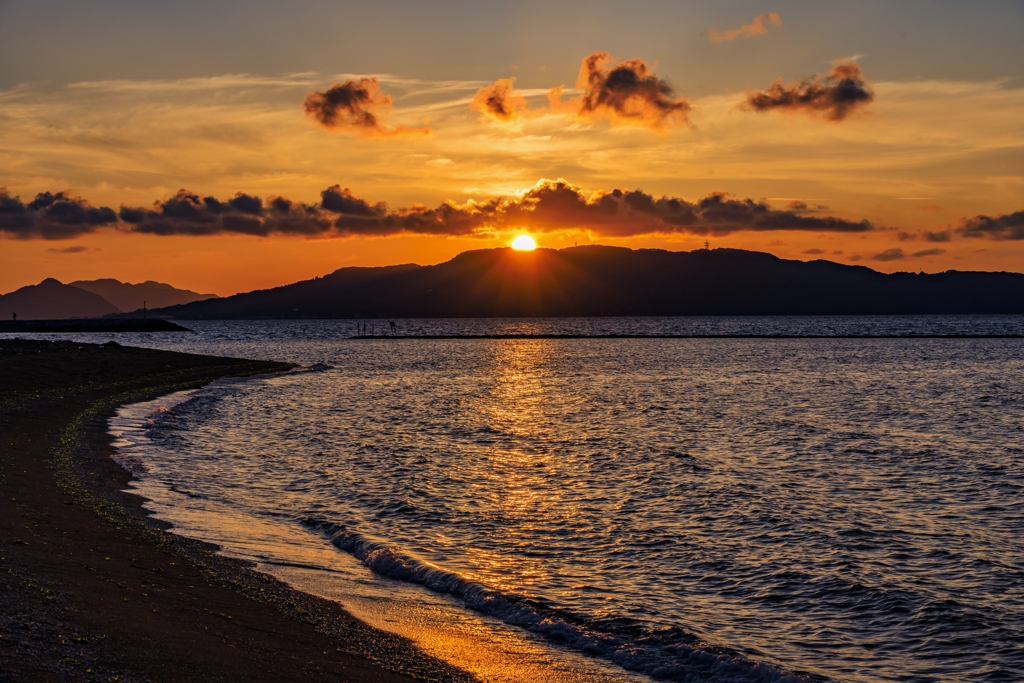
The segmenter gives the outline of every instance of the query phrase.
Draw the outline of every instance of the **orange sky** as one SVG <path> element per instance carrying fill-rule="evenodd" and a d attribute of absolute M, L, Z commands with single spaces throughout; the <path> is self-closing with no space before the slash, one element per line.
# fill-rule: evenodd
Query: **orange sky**
<path fill-rule="evenodd" d="M 321 192 L 337 184 L 388 217 L 468 202 L 517 201 L 542 179 L 564 179 L 590 200 L 617 189 L 696 203 L 718 191 L 780 213 L 801 202 L 800 216 L 870 222 L 870 231 L 735 228 L 717 232 L 666 225 L 627 232 L 574 216 L 528 223 L 541 247 L 591 243 L 687 250 L 704 245 L 766 250 L 785 258 L 825 258 L 884 270 L 1024 270 L 1024 240 L 1007 239 L 1011 232 L 965 234 L 960 228 L 975 215 L 996 217 L 1024 210 L 1024 90 L 996 36 L 987 47 L 981 30 L 971 45 L 992 58 L 961 70 L 935 57 L 936 67 L 917 76 L 897 67 L 934 48 L 912 41 L 890 55 L 865 26 L 826 45 L 807 38 L 826 19 L 756 11 L 717 14 L 703 4 L 699 24 L 679 30 L 678 42 L 618 40 L 599 25 L 587 50 L 550 49 L 540 65 L 527 58 L 466 66 L 446 65 L 427 78 L 412 55 L 403 75 L 390 54 L 375 70 L 369 56 L 347 60 L 367 70 L 345 72 L 346 59 L 327 58 L 318 70 L 296 71 L 256 62 L 247 74 L 215 55 L 174 75 L 162 65 L 133 73 L 105 64 L 67 75 L 57 66 L 45 82 L 19 63 L 26 76 L 0 88 L 0 185 L 26 205 L 40 192 L 67 191 L 96 207 L 152 209 L 182 188 L 227 202 L 239 192 L 266 200 L 279 195 L 321 211 Z M 337 228 L 309 237 L 273 233 L 261 237 L 223 232 L 204 236 L 142 234 L 124 220 L 62 239 L 19 239 L 0 214 L 0 293 L 53 276 L 64 281 L 108 277 L 134 282 L 149 279 L 221 295 L 284 284 L 350 266 L 440 262 L 468 249 L 507 245 L 524 228 L 509 219 L 480 226 L 468 234 L 356 236 Z M 820 99 L 814 107 L 780 106 L 758 112 L 745 105 L 748 91 L 765 92 L 777 77 L 781 88 L 832 87 L 827 75 L 836 63 L 853 65 L 871 96 L 845 112 Z M 615 81 L 618 66 L 640 81 L 623 99 Z M 0 26 L 5 18 L 32 11 L 24 4 L 0 5 Z M 353 110 L 348 99 L 360 85 L 370 89 Z M 1001 20 L 1024 29 L 1020 11 Z M 693 79 L 694 64 L 717 78 Z M 865 55 L 854 52 L 861 42 L 878 50 Z M 864 13 L 892 11 L 869 3 Z M 467 58 L 482 48 L 466 45 Z"/>

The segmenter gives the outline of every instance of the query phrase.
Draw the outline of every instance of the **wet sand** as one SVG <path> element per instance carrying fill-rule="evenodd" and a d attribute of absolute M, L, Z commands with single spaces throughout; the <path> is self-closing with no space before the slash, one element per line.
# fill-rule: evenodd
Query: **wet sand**
<path fill-rule="evenodd" d="M 423 653 L 405 639 L 373 629 L 350 616 L 336 603 L 297 592 L 245 564 L 216 555 L 213 547 L 169 534 L 140 508 L 141 499 L 124 491 L 131 476 L 113 462 L 106 421 L 117 405 L 151 399 L 171 392 L 200 386 L 216 378 L 287 370 L 287 365 L 81 343 L 0 340 L 0 681 L 412 681 L 471 681 L 472 677 Z"/>

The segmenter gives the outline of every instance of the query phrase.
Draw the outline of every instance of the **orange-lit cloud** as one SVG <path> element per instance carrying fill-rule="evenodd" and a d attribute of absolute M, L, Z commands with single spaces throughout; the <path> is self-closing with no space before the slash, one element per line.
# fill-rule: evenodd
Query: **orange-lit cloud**
<path fill-rule="evenodd" d="M 515 78 L 500 79 L 494 83 L 481 89 L 477 92 L 470 105 L 473 110 L 477 111 L 486 119 L 502 122 L 510 122 L 519 118 L 528 108 L 527 99 L 514 91 Z"/>
<path fill-rule="evenodd" d="M 608 65 L 612 60 L 608 52 L 598 51 L 583 59 L 576 86 L 584 94 L 563 102 L 561 87 L 550 91 L 549 98 L 552 110 L 566 112 L 591 121 L 606 120 L 613 124 L 627 124 L 659 129 L 688 124 L 688 116 L 692 108 L 685 98 L 676 96 L 671 86 L 664 80 L 654 76 L 649 66 L 642 59 L 633 59 Z"/>
<path fill-rule="evenodd" d="M 381 119 L 391 107 L 391 97 L 381 92 L 378 80 L 372 77 L 365 77 L 334 84 L 324 92 L 316 91 L 307 94 L 303 105 L 305 112 L 326 128 L 330 130 L 354 132 L 363 137 L 387 137 L 430 134 L 429 128 L 410 128 L 402 126 L 386 126 Z"/>
<path fill-rule="evenodd" d="M 998 240 L 1024 240 L 1024 210 L 994 217 L 980 215 L 962 220 L 956 230 L 966 237 L 977 238 L 986 237 Z"/>
<path fill-rule="evenodd" d="M 105 226 L 116 224 L 122 232 L 163 236 L 181 235 L 194 237 L 232 234 L 256 236 L 285 235 L 313 237 L 380 236 L 403 234 L 475 237 L 488 237 L 499 231 L 526 229 L 538 231 L 585 230 L 595 235 L 618 237 L 659 234 L 682 234 L 722 236 L 737 232 L 794 231 L 844 233 L 862 233 L 875 229 L 869 221 L 853 221 L 830 216 L 809 215 L 801 204 L 777 210 L 764 201 L 737 199 L 724 193 L 713 193 L 695 202 L 675 197 L 657 197 L 639 190 L 588 192 L 564 180 L 543 180 L 517 195 L 459 204 L 449 201 L 432 208 L 421 205 L 391 210 L 385 202 L 371 202 L 338 185 L 322 190 L 319 204 L 297 203 L 278 195 L 265 200 L 242 192 L 225 201 L 183 190 L 147 208 L 122 206 L 116 218 L 110 209 L 104 209 Z M 23 236 L 45 237 L 42 226 L 51 219 L 37 212 L 33 224 L 22 227 Z M 66 232 L 68 238 L 80 235 L 82 230 Z M 10 202 L 20 203 L 18 199 L 5 195 Z"/>
<path fill-rule="evenodd" d="M 113 210 L 107 207 L 94 207 L 86 200 L 61 191 L 55 194 L 49 192 L 39 193 L 32 202 L 25 204 L 19 198 L 10 194 L 6 188 L 0 186 L 0 235 L 20 239 L 32 239 L 39 238 L 51 240 L 69 239 L 95 231 L 99 227 L 117 224 L 117 217 Z"/>
<path fill-rule="evenodd" d="M 867 82 L 863 77 L 859 65 L 853 62 L 842 62 L 835 65 L 827 76 L 816 75 L 813 79 L 801 79 L 786 86 L 781 79 L 776 80 L 764 91 L 747 91 L 744 106 L 760 113 L 775 110 L 800 112 L 812 115 L 820 115 L 831 121 L 841 121 L 853 112 L 874 100 L 874 95 Z"/>
<path fill-rule="evenodd" d="M 754 18 L 750 24 L 744 25 L 738 28 L 722 31 L 712 30 L 709 35 L 709 39 L 715 43 L 733 40 L 737 38 L 750 38 L 765 35 L 768 31 L 767 23 L 779 27 L 783 25 L 780 17 L 777 13 L 769 12 Z"/>

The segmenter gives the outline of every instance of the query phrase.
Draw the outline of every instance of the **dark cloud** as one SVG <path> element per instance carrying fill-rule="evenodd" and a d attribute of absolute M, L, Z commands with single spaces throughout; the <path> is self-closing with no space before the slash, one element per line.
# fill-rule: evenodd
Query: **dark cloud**
<path fill-rule="evenodd" d="M 60 248 L 49 248 L 48 251 L 57 253 L 72 254 L 83 253 L 88 251 L 90 249 L 88 247 L 79 245 Z"/>
<path fill-rule="evenodd" d="M 658 129 L 687 124 L 691 106 L 685 98 L 676 96 L 671 86 L 664 80 L 654 76 L 647 64 L 641 59 L 632 59 L 607 66 L 611 59 L 608 52 L 598 51 L 585 58 L 582 63 L 576 87 L 583 92 L 582 96 L 562 102 L 560 87 L 550 92 L 549 98 L 553 109 L 572 112 L 581 117 L 593 120 L 607 119 L 611 123 L 625 123 Z"/>
<path fill-rule="evenodd" d="M 431 133 L 428 128 L 408 128 L 400 126 L 394 127 L 385 125 L 382 120 L 391 106 L 391 97 L 381 92 L 378 80 L 370 76 L 334 84 L 324 92 L 314 91 L 306 95 L 303 106 L 306 113 L 327 129 L 354 132 L 364 137 L 390 137 L 408 135 L 422 135 Z"/>
<path fill-rule="evenodd" d="M 936 248 L 929 249 L 920 251 L 911 254 L 911 257 L 917 258 L 922 257 L 934 256 L 941 255 L 946 253 L 946 249 Z"/>
<path fill-rule="evenodd" d="M 48 192 L 38 194 L 33 201 L 26 205 L 16 196 L 12 196 L 6 188 L 0 187 L 0 235 L 20 239 L 45 239 L 52 240 L 69 239 L 93 232 L 99 227 L 117 224 L 117 216 L 113 210 L 107 207 L 94 207 L 84 199 L 65 192 L 52 193 Z"/>
<path fill-rule="evenodd" d="M 348 188 L 342 189 L 338 184 L 324 190 L 321 194 L 322 200 L 321 204 L 322 208 L 335 213 L 367 217 L 374 217 L 386 212 L 386 205 L 380 203 L 373 205 L 361 198 L 354 196 Z"/>
<path fill-rule="evenodd" d="M 902 249 L 898 248 L 891 248 L 873 256 L 873 260 L 885 262 L 890 261 L 904 259 L 906 256 Z"/>
<path fill-rule="evenodd" d="M 335 230 L 340 236 L 359 235 L 386 235 L 404 233 L 432 235 L 471 235 L 486 227 L 498 218 L 497 212 L 498 200 L 483 204 L 471 202 L 461 206 L 448 201 L 433 209 L 421 206 L 390 210 L 384 202 L 373 203 L 355 196 L 347 189 L 334 186 L 322 192 L 322 209 L 335 215 L 332 224 Z"/>
<path fill-rule="evenodd" d="M 817 255 L 826 254 L 825 250 L 816 248 L 811 248 L 813 249 L 807 249 L 800 253 L 810 255 Z"/>
<path fill-rule="evenodd" d="M 588 194 L 564 180 L 540 182 L 514 201 L 505 201 L 497 207 L 499 215 L 505 225 L 526 227 L 541 230 L 575 228 L 591 230 L 602 235 L 623 236 L 657 233 L 684 233 L 712 236 L 720 236 L 741 231 L 792 230 L 818 232 L 865 232 L 875 229 L 868 221 L 853 222 L 833 217 L 804 216 L 790 210 L 777 210 L 762 201 L 736 199 L 724 193 L 713 193 L 696 202 L 674 197 L 656 197 L 638 190 Z"/>
<path fill-rule="evenodd" d="M 546 231 L 566 229 L 586 229 L 602 235 L 627 236 L 652 233 L 690 233 L 704 235 L 723 235 L 742 230 L 801 230 L 858 232 L 871 229 L 870 224 L 849 222 L 831 218 L 806 218 L 787 211 L 775 211 L 765 204 L 746 200 L 736 200 L 718 193 L 695 203 L 676 198 L 652 196 L 639 190 L 589 194 L 563 180 L 542 181 L 519 196 L 463 205 L 446 203 L 434 208 L 418 207 L 392 210 L 382 203 L 373 204 L 335 186 L 324 191 L 321 208 L 338 214 L 333 224 L 341 234 L 378 235 L 400 233 L 463 235 L 513 228 Z"/>
<path fill-rule="evenodd" d="M 713 42 L 719 42 L 730 41 L 740 37 L 745 38 L 750 38 L 767 34 L 768 30 L 767 24 L 771 24 L 777 27 L 782 26 L 782 22 L 778 14 L 773 12 L 768 12 L 754 18 L 750 24 L 740 26 L 739 28 L 722 31 L 712 30 L 709 35 L 709 39 Z"/>
<path fill-rule="evenodd" d="M 945 243 L 951 241 L 951 232 L 948 230 L 944 231 L 921 231 L 917 233 L 910 233 L 902 231 L 898 232 L 897 236 L 900 241 L 910 241 L 923 240 L 929 242 Z"/>
<path fill-rule="evenodd" d="M 1024 240 L 1024 210 L 1013 213 L 992 217 L 980 215 L 967 219 L 963 219 L 956 230 L 967 238 L 981 238 L 985 237 L 1000 240 Z"/>
<path fill-rule="evenodd" d="M 787 85 L 780 79 L 771 84 L 766 91 L 747 91 L 745 107 L 754 111 L 763 112 L 775 110 L 804 112 L 813 115 L 821 115 L 832 121 L 841 121 L 851 113 L 871 102 L 874 96 L 858 65 L 852 62 L 843 62 L 835 65 L 827 76 L 816 75 L 813 79 L 802 79 Z"/>
<path fill-rule="evenodd" d="M 241 193 L 224 202 L 209 196 L 203 197 L 183 189 L 170 198 L 154 204 L 150 209 L 122 206 L 119 215 L 129 232 L 160 235 L 181 235 L 202 236 L 228 233 L 264 236 L 272 234 L 316 235 L 330 231 L 330 222 L 323 218 L 319 209 L 279 197 L 271 197 L 266 204 L 258 197 Z"/>
<path fill-rule="evenodd" d="M 720 236 L 740 231 L 791 231 L 861 233 L 875 229 L 868 221 L 857 222 L 829 216 L 805 215 L 793 208 L 775 209 L 764 201 L 738 199 L 724 193 L 714 193 L 694 202 L 674 197 L 658 197 L 636 189 L 589 193 L 564 180 L 544 180 L 520 194 L 484 202 L 470 201 L 462 205 L 447 201 L 431 209 L 422 205 L 393 209 L 383 202 L 371 202 L 338 185 L 323 189 L 319 203 L 305 204 L 275 195 L 266 199 L 240 192 L 226 201 L 184 190 L 147 208 L 122 206 L 119 213 L 121 231 L 146 234 L 203 236 L 220 234 L 325 236 L 415 234 L 469 236 L 491 234 L 497 230 L 528 229 L 539 231 L 582 229 L 598 235 L 622 237 L 656 233 L 679 233 Z M 42 208 L 30 209 L 8 195 L 0 195 L 0 202 L 11 203 L 23 213 L 46 211 L 64 201 L 40 194 Z M 108 223 L 114 225 L 118 218 L 107 208 Z M 26 236 L 43 236 L 29 231 Z"/>
<path fill-rule="evenodd" d="M 527 111 L 528 106 L 525 98 L 514 91 L 515 78 L 499 79 L 493 84 L 480 89 L 475 96 L 471 103 L 471 108 L 481 113 L 484 118 L 504 122 L 514 121 Z"/>

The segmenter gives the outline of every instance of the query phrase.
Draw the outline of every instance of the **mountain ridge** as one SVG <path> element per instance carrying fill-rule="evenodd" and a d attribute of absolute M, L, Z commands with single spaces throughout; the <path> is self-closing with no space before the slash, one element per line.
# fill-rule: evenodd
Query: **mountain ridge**
<path fill-rule="evenodd" d="M 882 273 L 860 265 L 850 266 L 825 260 L 803 261 L 782 259 L 769 253 L 730 249 L 706 249 L 684 252 L 591 245 L 517 253 L 509 248 L 466 251 L 443 263 L 430 266 L 408 264 L 380 267 L 345 267 L 324 276 L 277 287 L 166 308 L 152 314 L 178 319 L 344 318 L 355 317 L 477 317 L 747 315 L 971 313 L 1024 313 L 1024 274 L 1002 272 Z"/>
<path fill-rule="evenodd" d="M 119 309 L 98 294 L 65 284 L 53 278 L 47 278 L 35 285 L 29 285 L 0 296 L 0 320 L 12 320 L 15 315 L 22 320 L 41 320 L 87 318 L 96 318 L 118 313 Z"/>
<path fill-rule="evenodd" d="M 160 308 L 218 297 L 214 294 L 201 294 L 191 290 L 176 288 L 171 285 L 151 280 L 133 284 L 110 278 L 103 278 L 92 280 L 77 280 L 67 284 L 100 295 L 124 313 L 135 311 L 144 308 Z"/>
<path fill-rule="evenodd" d="M 47 278 L 38 284 L 26 286 L 0 296 L 0 320 L 12 320 L 15 314 L 22 320 L 55 320 L 96 318 L 124 313 L 129 314 L 142 308 L 144 300 L 149 307 L 163 307 L 213 298 L 217 295 L 204 295 L 153 281 L 135 284 L 123 283 L 112 278 L 88 281 L 77 281 L 66 284 L 54 278 Z"/>

